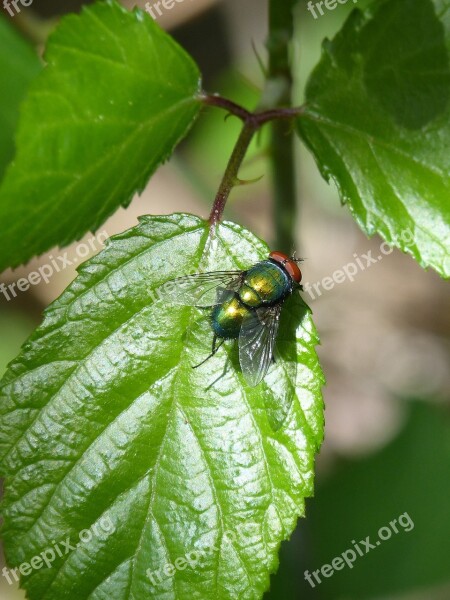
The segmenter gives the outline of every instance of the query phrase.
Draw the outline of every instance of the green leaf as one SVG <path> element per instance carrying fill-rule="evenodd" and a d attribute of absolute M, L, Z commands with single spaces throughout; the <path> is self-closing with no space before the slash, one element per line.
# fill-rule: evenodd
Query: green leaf
<path fill-rule="evenodd" d="M 391 0 L 373 3 L 373 14 L 354 11 L 339 34 L 333 40 L 324 42 L 322 58 L 309 80 L 306 93 L 307 109 L 298 122 L 300 134 L 313 153 L 324 177 L 336 181 L 343 202 L 348 203 L 353 215 L 364 231 L 370 235 L 378 232 L 390 243 L 408 252 L 423 266 L 431 266 L 443 276 L 450 276 L 450 67 L 450 4 L 448 0 Z"/>
<path fill-rule="evenodd" d="M 207 310 L 164 304 L 156 291 L 170 279 L 200 270 L 242 269 L 267 256 L 268 248 L 246 230 L 230 222 L 219 225 L 212 240 L 208 224 L 194 216 L 179 214 L 166 217 L 143 217 L 139 226 L 113 238 L 104 251 L 81 267 L 79 277 L 47 311 L 44 322 L 25 345 L 22 354 L 10 367 L 0 387 L 0 452 L 6 485 L 4 537 L 9 565 L 21 565 L 67 537 L 74 546 L 83 530 L 96 526 L 98 535 L 61 557 L 56 554 L 49 568 L 34 569 L 22 580 L 31 600 L 130 599 L 259 599 L 269 584 L 269 573 L 276 569 L 278 544 L 291 534 L 298 516 L 304 513 L 304 497 L 312 494 L 314 458 L 323 436 L 322 375 L 314 348 L 317 338 L 310 314 L 297 293 L 283 310 L 280 339 L 290 336 L 298 362 L 295 399 L 284 427 L 273 433 L 264 407 L 274 394 L 265 381 L 255 388 L 248 388 L 237 364 L 236 342 L 230 341 L 199 369 L 191 369 L 210 352 L 212 337 Z M 168 573 L 179 558 L 174 574 Z"/>
<path fill-rule="evenodd" d="M 40 64 L 36 52 L 29 46 L 4 17 L 0 15 L 0 148 L 0 180 L 2 179 L 6 168 L 14 154 L 14 134 L 19 117 L 19 107 L 30 83 L 40 70 Z"/>
<path fill-rule="evenodd" d="M 200 108 L 199 93 L 200 75 L 192 59 L 143 11 L 129 12 L 112 0 L 85 8 L 81 15 L 67 16 L 50 38 L 46 54 L 47 66 L 35 83 L 24 105 L 17 140 L 17 156 L 0 189 L 0 218 L 3 247 L 0 260 L 0 271 L 8 266 L 15 266 L 56 245 L 64 245 L 99 227 L 120 205 L 126 206 L 136 191 L 142 191 L 155 168 L 169 157 L 178 141 L 185 135 Z"/>

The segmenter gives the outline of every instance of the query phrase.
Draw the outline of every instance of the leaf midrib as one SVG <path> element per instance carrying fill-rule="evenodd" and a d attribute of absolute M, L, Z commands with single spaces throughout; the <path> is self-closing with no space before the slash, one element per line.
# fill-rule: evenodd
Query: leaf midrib
<path fill-rule="evenodd" d="M 181 409 L 176 399 L 174 399 L 166 421 L 166 428 L 162 438 L 156 461 L 152 469 L 147 473 L 139 478 L 141 480 L 148 476 L 152 470 L 153 471 L 150 483 L 152 492 L 149 500 L 147 512 L 143 527 L 152 514 L 154 521 L 157 523 L 162 537 L 161 529 L 154 514 L 151 509 L 156 492 L 155 482 L 161 455 L 166 439 L 167 431 L 174 412 L 176 408 Z M 134 398 L 132 402 L 124 409 L 114 416 L 114 419 L 106 424 L 101 433 L 96 435 L 89 443 L 75 462 L 71 463 L 70 468 L 66 471 L 61 479 L 56 485 L 49 499 L 36 519 L 28 530 L 22 535 L 27 535 L 39 520 L 52 501 L 62 484 L 82 459 L 87 450 L 95 444 L 99 436 L 103 432 L 128 409 L 136 402 L 137 398 Z M 108 333 L 108 336 L 101 341 L 101 344 L 97 344 L 87 356 L 82 359 L 83 363 L 95 351 L 108 339 L 116 332 L 122 328 L 129 320 L 135 317 L 148 306 L 144 306 L 138 311 L 133 313 L 127 320 L 122 323 L 113 331 Z M 44 600 L 47 592 L 50 589 L 65 565 L 67 560 L 71 555 L 70 553 L 63 561 L 56 573 L 54 577 L 44 591 L 41 599 Z M 158 377 L 153 384 L 160 379 L 168 376 L 171 371 L 176 369 L 175 379 L 180 372 L 180 368 L 182 355 L 188 344 L 181 346 L 180 359 L 177 367 L 173 367 L 166 373 Z M 14 445 L 3 459 L 5 460 L 32 426 L 39 418 L 41 412 L 39 411 L 34 421 L 27 428 L 27 429 L 21 437 Z M 189 232 L 183 231 L 177 233 L 169 238 L 165 238 L 157 243 L 152 245 L 152 249 L 158 244 L 165 242 L 178 236 L 182 236 Z M 201 255 L 198 262 L 201 262 L 209 236 L 209 230 L 205 228 L 205 240 Z M 136 552 L 134 556 L 130 588 L 132 587 L 135 561 L 137 557 Z M 145 249 L 127 260 L 122 266 L 137 257 L 148 248 Z M 65 380 L 57 393 L 59 393 L 64 386 L 70 380 Z M 197 227 L 192 229 L 189 233 L 201 228 L 199 224 Z M 55 398 L 54 394 L 47 405 Z M 71 374 L 72 378 L 73 376 L 79 366 Z M 95 287 L 101 281 L 95 281 Z M 109 276 L 113 271 L 110 271 L 106 274 Z M 188 341 L 189 332 L 186 338 Z M 189 331 L 189 325 L 186 330 Z M 167 545 L 166 552 L 168 553 Z M 189 310 L 192 312 L 193 308 Z"/>

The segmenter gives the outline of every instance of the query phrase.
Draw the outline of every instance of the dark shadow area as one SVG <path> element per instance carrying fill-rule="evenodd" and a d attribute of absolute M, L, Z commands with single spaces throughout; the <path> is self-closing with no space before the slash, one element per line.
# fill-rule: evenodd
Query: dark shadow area
<path fill-rule="evenodd" d="M 400 126 L 414 130 L 420 129 L 435 119 L 445 111 L 448 105 L 450 96 L 450 69 L 447 53 L 444 27 L 436 15 L 433 3 L 429 0 L 395 0 L 381 5 L 376 22 L 371 22 L 363 28 L 360 34 L 360 50 L 364 58 L 364 75 L 365 83 L 369 91 Z M 380 35 L 379 21 L 386 23 Z"/>

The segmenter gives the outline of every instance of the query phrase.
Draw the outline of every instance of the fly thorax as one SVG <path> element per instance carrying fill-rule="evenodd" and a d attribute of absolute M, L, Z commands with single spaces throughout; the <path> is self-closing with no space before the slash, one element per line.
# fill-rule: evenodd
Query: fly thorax
<path fill-rule="evenodd" d="M 261 299 L 259 295 L 255 289 L 244 283 L 241 287 L 239 291 L 239 296 L 242 302 L 248 306 L 253 307 L 257 307 L 261 305 Z"/>
<path fill-rule="evenodd" d="M 257 304 L 249 304 L 249 306 L 255 307 L 267 304 L 273 304 L 285 298 L 289 293 L 291 288 L 288 276 L 285 272 L 282 267 L 277 265 L 270 261 L 262 261 L 253 267 L 247 272 L 244 284 L 241 289 L 248 286 L 258 299 Z"/>

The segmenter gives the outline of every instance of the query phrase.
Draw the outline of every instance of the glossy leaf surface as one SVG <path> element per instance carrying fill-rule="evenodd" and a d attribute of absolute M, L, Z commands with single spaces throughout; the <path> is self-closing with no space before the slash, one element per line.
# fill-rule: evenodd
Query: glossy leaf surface
<path fill-rule="evenodd" d="M 143 189 L 154 170 L 170 156 L 175 146 L 193 122 L 200 107 L 198 96 L 201 75 L 192 59 L 143 11 L 128 12 L 113 0 L 108 0 L 83 9 L 81 15 L 68 15 L 50 37 L 45 56 L 47 66 L 35 82 L 24 104 L 17 137 L 17 154 L 0 190 L 0 218 L 3 249 L 0 258 L 0 271 L 9 266 L 16 266 L 56 245 L 64 245 L 99 227 L 113 211 L 129 203 L 134 193 Z"/>
<path fill-rule="evenodd" d="M 315 350 L 317 339 L 310 313 L 298 294 L 284 307 L 280 325 L 281 360 L 297 361 L 294 401 L 284 426 L 274 433 L 265 409 L 283 392 L 269 377 L 254 389 L 245 384 L 239 365 L 235 341 L 227 342 L 215 356 L 198 369 L 191 369 L 210 352 L 212 337 L 207 310 L 165 303 L 158 299 L 160 288 L 177 276 L 202 270 L 243 269 L 267 256 L 268 248 L 244 228 L 229 222 L 221 224 L 211 240 L 208 224 L 196 217 L 180 214 L 166 217 L 143 217 L 139 226 L 113 238 L 104 251 L 81 267 L 79 277 L 48 310 L 44 321 L 10 367 L 1 384 L 0 450 L 6 483 L 4 539 L 10 566 L 27 563 L 58 541 L 69 539 L 74 549 L 54 559 L 49 568 L 32 569 L 23 580 L 31 600 L 130 599 L 209 599 L 260 598 L 269 585 L 269 574 L 276 569 L 279 543 L 290 535 L 313 489 L 314 458 L 323 437 L 322 375 Z M 98 530 L 90 541 L 80 544 L 80 532 Z"/>
<path fill-rule="evenodd" d="M 298 121 L 299 132 L 313 153 L 324 177 L 337 183 L 343 203 L 347 203 L 360 226 L 370 235 L 378 232 L 390 243 L 408 252 L 423 266 L 431 266 L 447 278 L 450 274 L 450 4 L 447 0 L 387 0 L 373 3 L 371 12 L 354 11 L 339 34 L 331 41 L 325 40 L 321 61 L 310 78 L 306 91 L 307 111 Z"/>
<path fill-rule="evenodd" d="M 28 87 L 41 68 L 37 55 L 34 51 L 4 17 L 0 15 L 0 142 L 0 182 L 8 165 L 14 154 L 14 134 L 19 117 L 19 107 Z"/>

